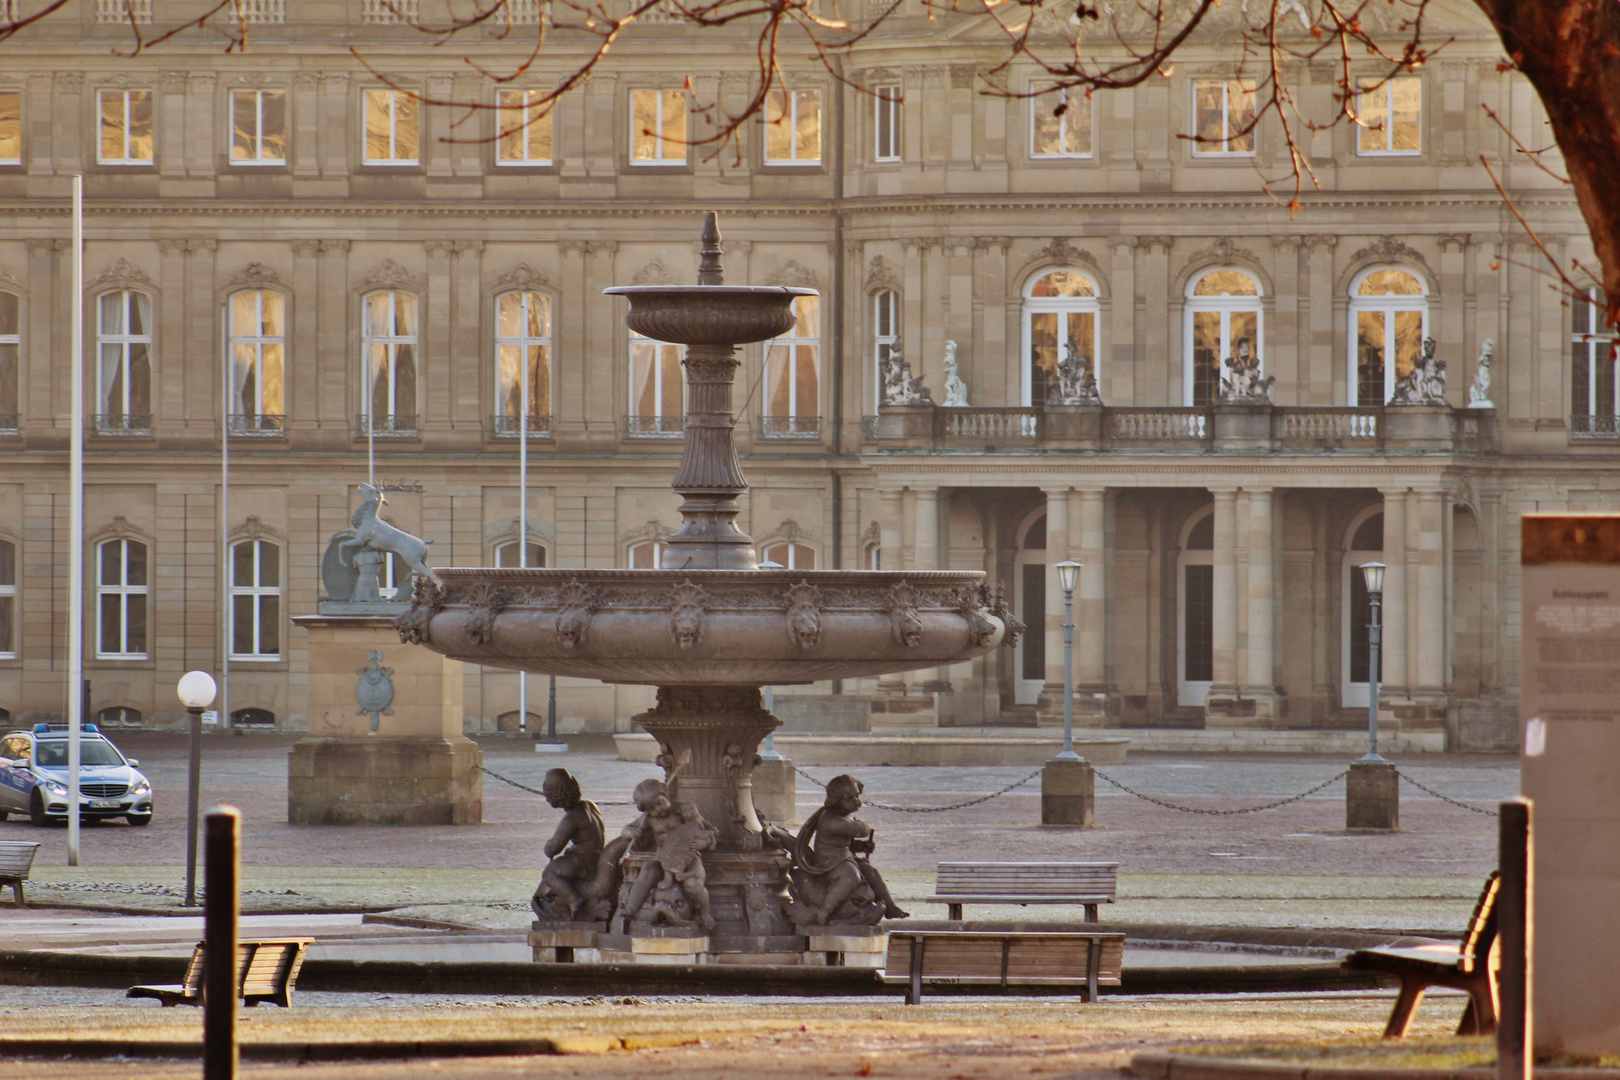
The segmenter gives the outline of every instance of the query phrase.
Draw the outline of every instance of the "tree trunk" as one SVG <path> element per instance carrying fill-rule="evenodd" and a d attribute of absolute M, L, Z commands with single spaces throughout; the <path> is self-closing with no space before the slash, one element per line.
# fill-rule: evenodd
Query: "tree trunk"
<path fill-rule="evenodd" d="M 1620 5 L 1613 0 L 1475 0 L 1498 30 L 1510 58 L 1536 89 L 1544 105 L 1599 259 L 1611 326 L 1620 321 Z"/>

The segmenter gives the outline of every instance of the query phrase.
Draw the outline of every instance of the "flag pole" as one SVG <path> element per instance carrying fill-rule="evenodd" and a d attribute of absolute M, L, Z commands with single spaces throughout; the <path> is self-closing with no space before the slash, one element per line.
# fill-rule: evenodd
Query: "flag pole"
<path fill-rule="evenodd" d="M 68 864 L 76 867 L 80 862 L 80 811 L 81 732 L 83 720 L 83 661 L 84 493 L 83 456 L 84 451 L 83 234 L 82 175 L 73 176 L 72 203 L 71 402 L 69 564 L 68 677 L 67 707 L 69 723 Z"/>

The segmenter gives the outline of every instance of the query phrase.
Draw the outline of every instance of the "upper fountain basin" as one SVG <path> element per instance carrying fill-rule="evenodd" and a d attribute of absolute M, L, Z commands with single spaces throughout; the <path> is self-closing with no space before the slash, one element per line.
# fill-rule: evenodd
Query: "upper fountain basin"
<path fill-rule="evenodd" d="M 459 660 L 538 673 L 593 678 L 612 683 L 671 685 L 780 685 L 899 672 L 968 660 L 1001 645 L 1014 621 L 980 572 L 633 570 L 448 568 L 438 571 L 443 587 L 420 581 L 411 608 L 397 622 L 402 639 Z"/>
<path fill-rule="evenodd" d="M 796 297 L 820 295 L 814 289 L 766 286 L 690 286 L 650 285 L 611 287 L 604 294 L 625 296 L 631 301 L 625 324 L 647 338 L 676 344 L 722 346 L 751 343 L 781 336 L 793 328 L 795 321 L 792 304 Z"/>

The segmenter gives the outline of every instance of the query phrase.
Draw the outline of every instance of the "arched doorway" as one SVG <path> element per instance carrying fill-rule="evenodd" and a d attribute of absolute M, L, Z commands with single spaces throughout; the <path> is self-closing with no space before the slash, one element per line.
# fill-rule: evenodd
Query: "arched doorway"
<path fill-rule="evenodd" d="M 1369 703 L 1369 656 L 1368 625 L 1370 617 L 1370 602 L 1360 566 L 1370 561 L 1383 561 L 1384 516 L 1381 507 L 1373 506 L 1358 514 L 1347 529 L 1347 544 L 1340 570 L 1341 582 L 1341 702 L 1345 708 L 1366 708 Z"/>
<path fill-rule="evenodd" d="M 1044 511 L 1038 511 L 1022 532 L 1014 561 L 1017 586 L 1016 615 L 1028 627 L 1015 649 L 1014 688 L 1015 704 L 1035 705 L 1045 684 L 1046 660 L 1046 541 L 1047 519 Z"/>
<path fill-rule="evenodd" d="M 1183 529 L 1177 563 L 1177 639 L 1178 643 L 1177 672 L 1178 705 L 1185 707 L 1204 707 L 1213 678 L 1213 507 L 1191 517 Z"/>

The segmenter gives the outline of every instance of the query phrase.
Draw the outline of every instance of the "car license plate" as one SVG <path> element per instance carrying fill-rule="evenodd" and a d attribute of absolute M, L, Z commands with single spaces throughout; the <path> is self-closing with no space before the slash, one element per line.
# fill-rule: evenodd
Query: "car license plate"
<path fill-rule="evenodd" d="M 91 800 L 90 805 L 92 809 L 116 809 L 120 808 L 120 804 L 117 800 L 103 799 Z"/>

